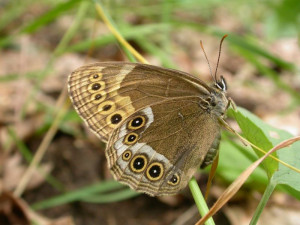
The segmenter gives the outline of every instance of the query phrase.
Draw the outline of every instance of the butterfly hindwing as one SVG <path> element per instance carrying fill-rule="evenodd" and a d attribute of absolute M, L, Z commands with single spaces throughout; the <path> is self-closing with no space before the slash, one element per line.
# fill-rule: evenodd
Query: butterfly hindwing
<path fill-rule="evenodd" d="M 220 129 L 219 125 L 211 115 L 207 113 L 198 106 L 196 97 L 174 101 L 171 100 L 149 106 L 135 113 L 123 122 L 119 128 L 114 131 L 106 149 L 106 156 L 111 170 L 115 178 L 121 182 L 130 186 L 134 189 L 152 195 L 166 195 L 175 194 L 186 186 L 191 177 L 203 162 L 207 152 L 216 144 L 215 141 L 219 135 Z"/>

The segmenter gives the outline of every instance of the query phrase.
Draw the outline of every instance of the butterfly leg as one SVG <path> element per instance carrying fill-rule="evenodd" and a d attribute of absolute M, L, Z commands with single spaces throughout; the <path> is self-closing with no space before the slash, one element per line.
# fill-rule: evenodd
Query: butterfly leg
<path fill-rule="evenodd" d="M 228 98 L 228 102 L 226 108 L 227 110 L 231 105 L 233 109 L 236 113 L 237 112 L 237 108 L 235 103 L 229 96 Z"/>

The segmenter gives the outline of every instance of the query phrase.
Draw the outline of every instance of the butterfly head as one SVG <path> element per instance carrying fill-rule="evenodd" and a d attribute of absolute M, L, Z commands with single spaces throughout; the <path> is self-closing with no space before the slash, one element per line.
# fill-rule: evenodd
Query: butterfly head
<path fill-rule="evenodd" d="M 226 111 L 228 107 L 228 98 L 226 93 L 227 89 L 227 86 L 225 78 L 223 76 L 219 76 L 221 77 L 215 81 L 212 87 L 211 95 L 210 97 L 212 100 L 210 104 L 212 106 L 211 108 L 211 112 L 219 117 L 224 117 Z"/>
<path fill-rule="evenodd" d="M 215 81 L 214 85 L 216 88 L 224 92 L 228 91 L 227 90 L 227 84 L 225 78 L 222 76 L 220 76 L 220 79 Z"/>

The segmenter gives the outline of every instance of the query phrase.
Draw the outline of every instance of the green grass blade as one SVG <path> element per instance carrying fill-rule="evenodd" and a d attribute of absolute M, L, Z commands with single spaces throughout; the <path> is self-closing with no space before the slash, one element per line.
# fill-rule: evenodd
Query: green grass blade
<path fill-rule="evenodd" d="M 58 4 L 52 9 L 47 12 L 38 18 L 37 18 L 31 23 L 27 25 L 23 28 L 22 27 L 21 32 L 29 33 L 33 33 L 34 32 L 40 28 L 45 26 L 61 16 L 61 15 L 66 13 L 69 10 L 73 8 L 75 8 L 76 5 L 82 1 L 78 0 L 69 0 L 69 1 Z"/>
<path fill-rule="evenodd" d="M 72 8 L 81 1 L 75 0 L 70 0 L 70 1 L 63 3 L 59 4 L 54 8 L 32 22 L 26 25 L 20 24 L 22 25 L 18 28 L 14 30 L 17 30 L 12 34 L 9 35 L 2 38 L 0 38 L 0 47 L 6 46 L 13 42 L 16 37 L 23 33 L 32 33 L 39 29 L 39 28 L 43 27 L 56 19 L 68 10 Z"/>
<path fill-rule="evenodd" d="M 271 181 L 268 183 L 267 188 L 266 188 L 261 200 L 255 211 L 254 216 L 253 216 L 249 225 L 256 225 L 260 216 L 268 201 L 276 186 L 276 183 L 273 182 L 271 178 Z"/>
<path fill-rule="evenodd" d="M 29 163 L 32 159 L 33 157 L 31 153 L 31 152 L 23 141 L 19 138 L 18 138 L 16 133 L 14 129 L 10 127 L 8 127 L 8 133 L 16 145 L 22 155 L 26 161 L 27 162 Z"/>
<path fill-rule="evenodd" d="M 12 22 L 22 15 L 30 5 L 36 1 L 37 0 L 28 0 L 24 1 L 10 1 L 10 5 L 6 6 L 5 10 L 2 10 L 2 13 L 0 17 L 0 30 L 9 26 L 11 22 Z"/>
<path fill-rule="evenodd" d="M 83 198 L 82 201 L 93 203 L 108 203 L 117 202 L 125 200 L 141 195 L 143 193 L 136 192 L 128 188 L 122 190 L 107 194 L 97 195 L 93 195 Z"/>
<path fill-rule="evenodd" d="M 147 51 L 150 55 L 154 55 L 159 58 L 160 61 L 164 67 L 171 68 L 176 68 L 176 65 L 175 65 L 170 58 L 166 53 L 164 46 L 160 47 L 157 46 L 152 43 L 151 41 L 144 37 L 136 37 L 135 40 L 143 50 Z"/>
<path fill-rule="evenodd" d="M 119 31 L 126 40 L 134 39 L 136 37 L 145 36 L 157 33 L 157 32 L 161 32 L 169 26 L 165 24 L 146 24 L 148 25 L 144 25 L 129 27 L 121 27 L 120 26 Z M 115 37 L 111 34 L 94 39 L 86 40 L 70 46 L 65 50 L 71 52 L 78 51 L 83 51 L 87 50 L 92 44 L 96 49 L 96 47 L 100 47 L 111 43 L 115 43 Z"/>
<path fill-rule="evenodd" d="M 33 204 L 32 207 L 33 209 L 38 210 L 54 207 L 60 205 L 65 204 L 76 201 L 79 201 L 86 197 L 87 197 L 93 194 L 97 194 L 114 190 L 124 187 L 123 185 L 117 182 L 113 181 L 105 181 L 107 182 L 102 182 L 83 188 L 79 190 L 73 191 L 45 200 Z"/>

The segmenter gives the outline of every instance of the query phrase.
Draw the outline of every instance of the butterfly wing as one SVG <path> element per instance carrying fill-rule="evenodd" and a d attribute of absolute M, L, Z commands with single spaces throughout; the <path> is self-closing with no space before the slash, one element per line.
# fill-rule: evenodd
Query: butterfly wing
<path fill-rule="evenodd" d="M 152 195 L 160 195 L 173 194 L 184 188 L 191 177 L 204 160 L 210 150 L 215 150 L 219 140 L 220 127 L 217 121 L 216 114 L 211 112 L 203 103 L 209 103 L 202 100 L 214 97 L 219 100 L 224 101 L 216 96 L 211 96 L 214 90 L 198 79 L 186 73 L 178 71 L 144 64 L 109 62 L 105 63 L 97 63 L 81 67 L 73 72 L 69 77 L 69 93 L 74 106 L 78 113 L 95 134 L 107 143 L 106 154 L 109 166 L 115 178 L 136 190 Z M 220 106 L 225 104 L 214 104 Z"/>
<path fill-rule="evenodd" d="M 104 141 L 107 142 L 111 134 L 124 120 L 135 112 L 147 106 L 164 101 L 168 99 L 181 98 L 188 96 L 208 96 L 210 88 L 200 80 L 186 73 L 175 70 L 167 69 L 150 65 L 134 63 L 114 62 L 104 62 L 102 63 L 96 63 L 80 67 L 69 76 L 68 84 L 69 94 L 72 102 L 77 112 L 94 133 Z"/>
<path fill-rule="evenodd" d="M 113 132 L 106 149 L 106 156 L 108 161 L 109 167 L 113 174 L 115 179 L 128 185 L 135 190 L 146 193 L 152 196 L 161 195 L 169 195 L 177 193 L 185 187 L 192 176 L 201 165 L 210 150 L 216 151 L 219 142 L 220 132 L 220 127 L 216 119 L 209 113 L 200 108 L 198 103 L 198 99 L 194 97 L 177 100 L 169 100 L 146 107 L 136 112 L 125 120 L 118 129 Z"/>

